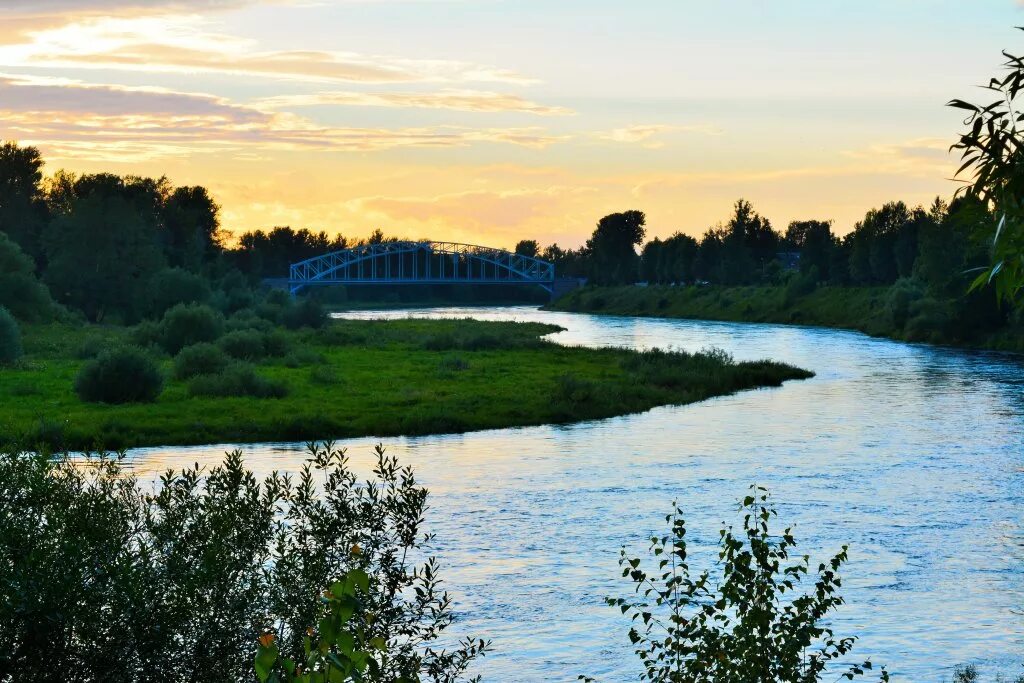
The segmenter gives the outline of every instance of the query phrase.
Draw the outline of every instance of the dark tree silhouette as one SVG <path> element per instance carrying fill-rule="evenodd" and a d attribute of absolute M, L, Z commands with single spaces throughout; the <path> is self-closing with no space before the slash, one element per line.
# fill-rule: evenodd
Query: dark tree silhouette
<path fill-rule="evenodd" d="M 516 254 L 518 254 L 530 257 L 537 257 L 539 253 L 539 243 L 535 240 L 521 240 L 516 245 L 514 250 Z"/>
<path fill-rule="evenodd" d="M 590 277 L 596 284 L 625 284 L 635 280 L 638 270 L 638 259 L 635 247 L 641 244 L 645 235 L 646 216 L 642 211 L 633 210 L 606 216 L 600 220 L 592 236 L 587 242 L 587 247 L 590 257 Z"/>
<path fill-rule="evenodd" d="M 42 256 L 41 240 L 43 229 L 48 219 L 45 198 L 42 187 L 42 172 L 43 160 L 38 149 L 34 147 L 22 147 L 13 141 L 0 145 L 0 232 L 6 233 L 21 249 L 38 263 Z"/>

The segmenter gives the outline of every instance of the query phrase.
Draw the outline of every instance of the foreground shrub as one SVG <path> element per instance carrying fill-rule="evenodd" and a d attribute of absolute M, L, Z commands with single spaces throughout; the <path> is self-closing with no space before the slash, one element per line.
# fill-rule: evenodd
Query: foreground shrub
<path fill-rule="evenodd" d="M 422 527 L 427 495 L 412 473 L 378 447 L 376 467 L 368 481 L 360 481 L 348 465 L 344 452 L 326 444 L 310 446 L 310 459 L 293 479 L 275 473 L 260 481 L 243 466 L 241 452 L 230 453 L 223 464 L 206 471 L 197 467 L 165 474 L 155 485 L 140 485 L 116 458 L 101 456 L 75 462 L 28 453 L 7 453 L 0 456 L 0 617 L 0 678 L 13 671 L 18 681 L 136 681 L 233 683 L 254 680 L 253 661 L 259 650 L 257 638 L 273 632 L 273 644 L 282 658 L 305 662 L 304 642 L 309 627 L 324 635 L 322 589 L 349 578 L 358 583 L 359 607 L 330 633 L 336 642 L 372 643 L 380 681 L 456 681 L 483 644 L 467 643 L 441 651 L 431 647 L 454 620 L 449 597 L 440 589 L 437 566 L 433 559 L 417 564 L 409 558 L 425 556 L 428 539 Z M 46 533 L 40 533 L 39 520 L 46 520 Z"/>
<path fill-rule="evenodd" d="M 257 398 L 284 398 L 289 392 L 285 383 L 268 379 L 258 374 L 251 365 L 236 362 L 217 374 L 197 376 L 189 383 L 189 395 L 196 397 L 241 397 L 245 396 Z"/>
<path fill-rule="evenodd" d="M 75 390 L 80 399 L 87 402 L 97 402 L 115 404 L 138 402 L 152 402 L 158 397 L 163 388 L 164 379 L 156 363 L 147 355 L 139 349 L 131 347 L 121 347 L 101 353 L 95 360 L 87 362 L 81 369 L 75 381 Z"/>
<path fill-rule="evenodd" d="M 634 586 L 635 598 L 607 598 L 607 602 L 632 619 L 629 636 L 644 667 L 643 680 L 689 682 L 720 681 L 785 681 L 815 683 L 829 673 L 828 667 L 850 654 L 856 638 L 837 638 L 821 621 L 845 602 L 838 592 L 841 583 L 838 572 L 847 559 L 846 546 L 828 562 L 819 564 L 811 592 L 796 594 L 802 578 L 810 574 L 808 556 L 789 559 L 796 542 L 788 527 L 780 534 L 770 532 L 770 521 L 776 514 L 763 487 L 753 487 L 743 502 L 743 527 L 737 535 L 731 526 L 721 530 L 718 557 L 722 575 L 715 581 L 707 569 L 695 578 L 690 574 L 685 521 L 679 508 L 665 518 L 671 529 L 666 536 L 651 538 L 651 550 L 659 565 L 651 574 L 641 568 L 641 561 L 621 551 L 619 565 Z M 869 661 L 849 668 L 838 677 L 852 679 L 873 667 Z M 890 680 L 883 666 L 880 680 Z"/>
<path fill-rule="evenodd" d="M 14 318 L 6 308 L 0 307 L 0 364 L 9 364 L 17 361 L 23 356 L 23 348 L 20 329 Z"/>
<path fill-rule="evenodd" d="M 161 321 L 159 329 L 159 340 L 161 345 L 168 353 L 175 354 L 186 346 L 198 343 L 215 341 L 223 333 L 224 321 L 222 314 L 207 306 L 195 304 L 179 304 L 168 310 Z"/>
<path fill-rule="evenodd" d="M 219 373 L 227 367 L 230 361 L 228 356 L 219 346 L 204 342 L 183 348 L 174 361 L 173 372 L 175 379 L 184 380 L 199 376 Z"/>

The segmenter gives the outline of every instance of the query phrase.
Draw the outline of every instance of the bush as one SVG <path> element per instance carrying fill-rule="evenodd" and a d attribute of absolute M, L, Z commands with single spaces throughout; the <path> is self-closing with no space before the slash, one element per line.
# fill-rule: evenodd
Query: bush
<path fill-rule="evenodd" d="M 162 352 L 162 343 L 163 329 L 160 323 L 149 321 L 144 321 L 132 327 L 129 337 L 134 345 L 141 347 L 159 346 Z"/>
<path fill-rule="evenodd" d="M 80 371 L 75 382 L 75 391 L 82 401 L 118 404 L 137 402 L 152 402 L 157 398 L 162 390 L 164 381 L 162 374 L 154 361 L 139 349 L 131 347 L 121 347 L 101 353 L 95 360 L 87 362 Z"/>
<path fill-rule="evenodd" d="M 273 643 L 280 657 L 307 662 L 304 644 L 308 629 L 323 631 L 323 588 L 340 578 L 358 578 L 359 612 L 374 615 L 337 624 L 332 641 L 344 643 L 350 634 L 376 646 L 370 650 L 381 681 L 458 680 L 483 643 L 457 644 L 446 631 L 454 616 L 433 560 L 406 560 L 426 556 L 423 520 L 427 494 L 410 471 L 379 448 L 371 481 L 358 481 L 342 450 L 311 444 L 309 460 L 293 479 L 274 474 L 261 481 L 243 466 L 241 452 L 229 453 L 223 464 L 207 471 L 196 466 L 141 485 L 114 457 L 95 456 L 76 462 L 33 453 L 0 453 L 0 566 L 4 567 L 0 590 L 0 676 L 20 681 L 138 681 L 231 683 L 254 680 L 253 662 L 258 650 L 257 638 L 273 627 Z M 440 637 L 453 644 L 442 651 L 429 649 Z M 46 533 L 40 533 L 39 520 L 46 520 Z"/>
<path fill-rule="evenodd" d="M 224 320 L 221 314 L 208 306 L 195 304 L 178 304 L 167 311 L 160 324 L 160 344 L 168 353 L 175 354 L 183 348 L 201 342 L 213 342 L 223 334 Z"/>
<path fill-rule="evenodd" d="M 174 361 L 173 372 L 175 379 L 186 380 L 198 376 L 216 374 L 224 370 L 230 362 L 228 355 L 219 347 L 206 341 L 186 347 L 180 351 Z"/>
<path fill-rule="evenodd" d="M 0 306 L 0 364 L 9 364 L 18 361 L 24 354 L 20 329 L 14 318 L 6 308 Z"/>
<path fill-rule="evenodd" d="M 189 394 L 194 397 L 242 397 L 267 398 L 284 398 L 289 392 L 285 383 L 268 379 L 256 373 L 252 366 L 244 363 L 236 363 L 227 367 L 218 374 L 195 377 L 189 384 Z"/>
<path fill-rule="evenodd" d="M 0 230 L 0 307 L 6 308 L 10 314 L 19 319 L 30 321 L 40 321 L 51 320 L 56 312 L 56 308 L 49 291 L 35 276 L 35 262 L 22 251 L 18 244 L 8 238 L 4 232 Z"/>
<path fill-rule="evenodd" d="M 287 328 L 295 330 L 304 327 L 316 329 L 322 328 L 328 322 L 328 316 L 322 304 L 314 299 L 306 297 L 298 302 L 284 308 L 281 314 L 281 321 Z"/>
<path fill-rule="evenodd" d="M 808 271 L 801 273 L 797 273 L 792 275 L 787 282 L 784 294 L 784 302 L 787 306 L 791 305 L 800 299 L 814 292 L 820 279 L 820 275 L 816 266 L 812 266 Z"/>
<path fill-rule="evenodd" d="M 838 571 L 847 559 L 847 547 L 819 567 L 811 592 L 797 594 L 801 578 L 810 574 L 809 557 L 789 560 L 796 542 L 788 528 L 781 535 L 770 533 L 770 521 L 776 514 L 763 487 L 753 487 L 743 502 L 743 530 L 736 535 L 731 527 L 723 528 L 719 537 L 721 578 L 714 582 L 709 570 L 692 577 L 688 566 L 687 531 L 681 509 L 666 517 L 671 533 L 651 538 L 651 549 L 658 565 L 651 574 L 641 568 L 641 558 L 629 558 L 623 547 L 619 562 L 623 575 L 633 583 L 635 598 L 607 598 L 607 603 L 632 619 L 629 636 L 646 672 L 642 679 L 652 681 L 796 681 L 814 683 L 831 673 L 831 678 L 853 678 L 872 668 L 870 661 L 851 667 L 837 677 L 828 667 L 848 658 L 856 638 L 837 638 L 821 621 L 842 604 Z M 890 680 L 883 666 L 880 680 Z"/>
<path fill-rule="evenodd" d="M 167 268 L 156 273 L 149 281 L 147 287 L 148 303 L 147 307 L 149 315 L 158 318 L 175 305 L 184 304 L 206 303 L 210 297 L 210 288 L 206 280 L 200 276 L 180 268 Z"/>
<path fill-rule="evenodd" d="M 274 329 L 275 325 L 271 322 L 258 316 L 253 309 L 247 308 L 236 312 L 227 320 L 226 327 L 227 332 L 248 329 L 253 329 L 262 332 L 268 332 Z"/>
<path fill-rule="evenodd" d="M 259 360 L 267 354 L 264 339 L 265 335 L 255 330 L 248 329 L 230 332 L 221 337 L 217 342 L 219 346 L 227 355 L 239 360 Z"/>
<path fill-rule="evenodd" d="M 891 323 L 896 330 L 902 330 L 906 324 L 914 304 L 925 296 L 924 286 L 918 281 L 908 278 L 904 278 L 897 281 L 889 290 L 886 296 L 886 311 Z"/>
<path fill-rule="evenodd" d="M 291 342 L 288 335 L 278 330 L 273 330 L 264 334 L 263 339 L 266 355 L 269 357 L 282 357 L 289 353 L 291 346 Z"/>

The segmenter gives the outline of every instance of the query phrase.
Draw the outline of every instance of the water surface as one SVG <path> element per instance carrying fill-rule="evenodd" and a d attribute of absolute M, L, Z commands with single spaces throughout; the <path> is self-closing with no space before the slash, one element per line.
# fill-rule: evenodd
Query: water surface
<path fill-rule="evenodd" d="M 641 414 L 571 425 L 498 430 L 459 435 L 383 439 L 390 451 L 414 466 L 433 496 L 429 521 L 448 586 L 458 600 L 458 633 L 493 639 L 495 649 L 476 669 L 489 681 L 574 681 L 578 674 L 598 675 L 604 681 L 635 680 L 638 666 L 625 635 L 628 624 L 602 597 L 627 594 L 616 565 L 620 545 L 641 554 L 675 499 L 686 511 L 696 563 L 711 560 L 721 521 L 737 522 L 736 504 L 752 482 L 770 487 L 784 522 L 793 524 L 801 548 L 817 558 L 850 544 L 843 591 L 848 601 L 835 622 L 838 635 L 860 634 L 856 653 L 887 665 L 900 681 L 947 681 L 952 665 L 973 660 L 986 672 L 1019 673 L 1024 654 L 1024 381 L 1024 363 L 1016 356 L 905 344 L 842 331 L 772 325 L 594 316 L 509 307 L 348 313 L 345 317 L 455 317 L 552 322 L 568 329 L 550 338 L 564 344 L 725 349 L 739 359 L 773 358 L 813 370 L 816 378 L 679 407 L 663 407 Z M 215 463 L 231 445 L 137 449 L 132 454 L 135 468 L 144 474 L 197 462 Z M 302 444 L 244 445 L 248 465 L 258 472 L 296 468 L 304 458 Z M 375 437 L 345 441 L 356 467 L 368 472 Z"/>

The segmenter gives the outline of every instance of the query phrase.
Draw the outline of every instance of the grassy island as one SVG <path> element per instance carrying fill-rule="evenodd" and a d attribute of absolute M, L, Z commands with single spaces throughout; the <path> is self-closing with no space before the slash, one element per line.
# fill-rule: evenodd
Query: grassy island
<path fill-rule="evenodd" d="M 67 448 L 194 444 L 227 441 L 286 440 L 449 433 L 494 428 L 568 422 L 639 412 L 661 405 L 683 404 L 746 389 L 779 385 L 785 380 L 811 377 L 808 371 L 773 362 L 735 362 L 723 354 L 571 348 L 544 341 L 541 336 L 558 330 L 554 325 L 466 320 L 405 320 L 389 321 L 333 321 L 322 329 L 285 332 L 288 353 L 250 364 L 260 377 L 284 389 L 272 398 L 198 396 L 188 381 L 173 379 L 173 359 L 151 348 L 165 377 L 164 389 L 153 402 L 112 405 L 83 402 L 73 388 L 83 363 L 98 349 L 131 342 L 130 331 L 122 327 L 66 324 L 28 325 L 24 329 L 26 355 L 16 366 L 0 368 L 0 429 L 7 439 L 29 440 Z"/>

